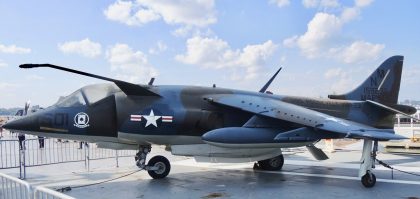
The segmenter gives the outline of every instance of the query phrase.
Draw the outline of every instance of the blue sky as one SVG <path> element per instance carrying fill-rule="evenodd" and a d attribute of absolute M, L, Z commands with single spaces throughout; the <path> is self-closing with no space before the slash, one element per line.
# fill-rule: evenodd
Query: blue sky
<path fill-rule="evenodd" d="M 420 100 L 420 57 L 418 53 L 420 42 L 420 14 L 417 10 L 420 6 L 420 1 L 384 1 L 362 0 L 351 1 L 321 0 L 296 0 L 238 1 L 189 0 L 87 1 L 83 0 L 67 1 L 44 0 L 40 1 L 13 0 L 0 2 L 0 107 L 12 107 L 21 106 L 28 100 L 46 107 L 56 101 L 59 96 L 67 95 L 81 86 L 102 81 L 42 68 L 27 70 L 19 69 L 18 65 L 24 63 L 51 63 L 137 83 L 147 83 L 151 76 L 157 77 L 155 84 L 164 85 L 170 84 L 210 86 L 214 83 L 221 87 L 249 90 L 258 90 L 279 66 L 283 66 L 283 70 L 269 89 L 277 94 L 317 97 L 325 97 L 329 94 L 345 92 L 355 87 L 369 75 L 387 57 L 398 54 L 405 56 L 400 99 Z"/>

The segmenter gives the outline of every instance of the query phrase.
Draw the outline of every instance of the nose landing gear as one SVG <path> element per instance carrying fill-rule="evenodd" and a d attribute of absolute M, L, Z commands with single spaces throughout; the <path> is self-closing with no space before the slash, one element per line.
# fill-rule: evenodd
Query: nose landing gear
<path fill-rule="evenodd" d="M 136 155 L 135 157 L 136 165 L 140 168 L 148 171 L 148 174 L 154 179 L 159 179 L 164 178 L 169 174 L 171 167 L 169 160 L 163 156 L 156 156 L 152 157 L 146 165 L 146 158 L 148 154 L 151 150 L 151 146 L 149 145 L 147 146 L 139 146 L 139 151 Z"/>

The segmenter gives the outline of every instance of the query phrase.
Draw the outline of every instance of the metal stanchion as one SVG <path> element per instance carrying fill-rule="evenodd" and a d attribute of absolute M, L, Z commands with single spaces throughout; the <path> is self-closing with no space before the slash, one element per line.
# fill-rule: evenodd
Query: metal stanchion
<path fill-rule="evenodd" d="M 87 171 L 90 172 L 90 161 L 89 163 L 90 159 L 90 149 L 89 145 L 85 145 L 85 151 L 86 151 L 85 155 L 87 164 L 86 163 L 87 167 Z"/>
<path fill-rule="evenodd" d="M 118 158 L 119 154 L 118 155 L 118 150 L 115 150 L 116 164 L 117 169 L 119 166 L 119 162 Z"/>

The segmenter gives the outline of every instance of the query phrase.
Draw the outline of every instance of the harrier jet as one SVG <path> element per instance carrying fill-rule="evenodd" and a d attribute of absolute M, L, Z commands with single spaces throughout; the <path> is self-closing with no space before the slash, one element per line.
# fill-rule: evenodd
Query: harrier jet
<path fill-rule="evenodd" d="M 166 177 L 170 171 L 170 162 L 164 156 L 154 156 L 146 164 L 146 158 L 153 145 L 166 145 L 173 155 L 190 156 L 194 157 L 199 161 L 222 162 L 257 162 L 258 168 L 266 170 L 281 170 L 284 160 L 281 149 L 306 146 L 316 159 L 323 160 L 328 158 L 324 152 L 313 145 L 323 139 L 336 139 L 349 138 L 364 140 L 359 176 L 364 187 L 373 187 L 377 179 L 373 173 L 379 141 L 404 139 L 406 138 L 395 134 L 393 128 L 395 114 L 411 115 L 417 110 L 412 107 L 397 104 L 404 56 L 393 56 L 384 61 L 362 84 L 350 92 L 340 95 L 329 95 L 327 99 L 274 95 L 265 91 L 278 73 L 271 78 L 259 92 L 237 90 L 213 87 L 153 85 L 153 77 L 148 85 L 136 84 L 49 64 L 22 64 L 19 68 L 28 68 L 47 67 L 113 82 L 112 83 L 89 85 L 79 89 L 50 107 L 6 124 L 3 128 L 43 136 L 96 142 L 100 147 L 118 149 L 138 149 L 135 160 L 138 167 L 148 171 L 151 177 L 157 179 Z"/>

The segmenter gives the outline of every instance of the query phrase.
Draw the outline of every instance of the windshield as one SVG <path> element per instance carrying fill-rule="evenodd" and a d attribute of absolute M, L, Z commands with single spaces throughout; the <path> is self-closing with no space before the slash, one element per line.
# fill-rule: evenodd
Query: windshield
<path fill-rule="evenodd" d="M 119 91 L 118 87 L 116 85 L 112 84 L 94 84 L 96 85 L 91 85 L 83 87 L 83 88 L 76 91 L 70 95 L 66 97 L 60 97 L 59 101 L 56 104 L 56 106 L 61 107 L 75 107 L 80 106 L 91 105 L 115 93 Z"/>
<path fill-rule="evenodd" d="M 91 85 L 87 86 L 82 89 L 88 103 L 90 105 L 97 102 L 102 99 L 111 95 L 118 91 L 118 88 L 113 84 L 94 84 L 96 85 Z"/>
<path fill-rule="evenodd" d="M 63 98 L 58 101 L 56 105 L 60 107 L 70 107 L 81 106 L 85 106 L 86 104 L 86 103 L 83 96 L 81 91 L 79 90 L 76 91 L 68 96 Z"/>

